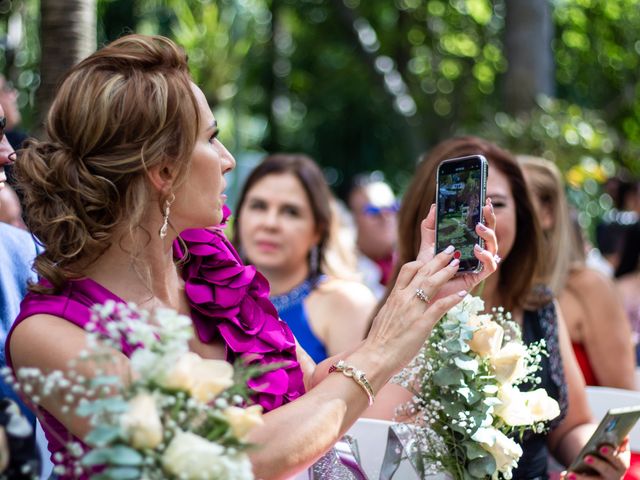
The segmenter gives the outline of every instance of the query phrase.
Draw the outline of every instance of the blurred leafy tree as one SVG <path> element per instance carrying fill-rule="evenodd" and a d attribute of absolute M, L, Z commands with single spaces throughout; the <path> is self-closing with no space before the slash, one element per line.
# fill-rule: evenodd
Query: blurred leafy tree
<path fill-rule="evenodd" d="M 358 171 L 380 169 L 397 188 L 405 183 L 419 154 L 440 140 L 458 133 L 486 133 L 521 152 L 554 154 L 566 170 L 592 156 L 599 164 L 608 159 L 640 174 L 636 154 L 640 139 L 640 81 L 637 75 L 640 50 L 640 0 L 548 0 L 552 8 L 554 69 L 555 101 L 540 100 L 534 110 L 512 116 L 495 113 L 508 111 L 504 96 L 508 70 L 506 51 L 510 18 L 514 9 L 528 4 L 520 0 L 140 0 L 97 0 L 99 44 L 128 31 L 165 34 L 183 44 L 189 53 L 194 77 L 210 100 L 222 125 L 222 138 L 234 152 L 288 150 L 306 151 L 321 163 L 335 186 Z M 0 0 L 0 35 L 9 32 L 10 14 L 22 18 L 23 41 L 15 50 L 12 77 L 18 80 L 23 106 L 34 105 L 33 93 L 39 82 L 39 43 L 33 28 L 38 17 L 39 0 Z M 540 45 L 541 39 L 532 37 L 529 46 Z"/>

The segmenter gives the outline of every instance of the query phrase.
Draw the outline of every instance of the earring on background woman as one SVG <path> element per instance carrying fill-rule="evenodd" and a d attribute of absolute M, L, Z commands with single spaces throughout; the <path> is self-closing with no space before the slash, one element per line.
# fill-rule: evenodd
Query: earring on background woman
<path fill-rule="evenodd" d="M 319 271 L 319 249 L 316 244 L 311 250 L 309 256 L 309 267 L 311 276 L 316 276 Z"/>
<path fill-rule="evenodd" d="M 163 212 L 163 224 L 159 231 L 159 235 L 162 240 L 167 236 L 169 223 L 170 208 L 175 200 L 175 194 L 171 193 L 170 199 L 165 200 Z"/>

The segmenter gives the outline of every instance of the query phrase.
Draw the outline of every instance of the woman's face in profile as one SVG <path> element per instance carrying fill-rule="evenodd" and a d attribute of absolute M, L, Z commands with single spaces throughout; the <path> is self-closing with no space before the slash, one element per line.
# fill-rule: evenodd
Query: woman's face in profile
<path fill-rule="evenodd" d="M 305 191 L 297 177 L 290 173 L 268 174 L 257 181 L 247 193 L 239 218 L 239 235 L 243 250 L 249 261 L 261 270 L 269 270 L 283 272 L 294 271 L 307 265 L 307 258 L 310 251 L 319 241 L 311 206 Z"/>
<path fill-rule="evenodd" d="M 491 198 L 496 218 L 496 233 L 498 244 L 498 254 L 504 259 L 506 259 L 514 244 L 516 233 L 516 207 L 514 199 L 508 179 L 500 170 L 490 163 L 487 181 L 487 197 Z"/>
<path fill-rule="evenodd" d="M 175 204 L 171 207 L 172 221 L 176 223 L 176 230 L 181 231 L 187 228 L 200 228 L 218 225 L 222 220 L 222 208 L 226 200 L 225 190 L 226 182 L 223 175 L 235 167 L 235 159 L 217 138 L 218 126 L 202 91 L 197 86 L 191 85 L 199 106 L 201 122 L 195 146 L 192 154 L 189 172 L 186 179 L 175 192 L 176 199 Z"/>
<path fill-rule="evenodd" d="M 11 163 L 10 156 L 14 151 L 9 142 L 4 134 L 4 126 L 2 129 L 0 140 L 0 191 L 4 188 L 6 180 L 7 180 L 4 167 L 8 164 Z M 6 128 L 6 120 L 4 110 L 0 104 L 0 122 L 4 123 Z"/>

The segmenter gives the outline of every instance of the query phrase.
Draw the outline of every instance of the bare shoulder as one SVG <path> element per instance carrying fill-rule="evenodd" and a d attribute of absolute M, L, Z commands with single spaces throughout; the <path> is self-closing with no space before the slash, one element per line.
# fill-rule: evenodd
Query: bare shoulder
<path fill-rule="evenodd" d="M 316 290 L 318 299 L 324 301 L 328 301 L 340 306 L 353 306 L 358 308 L 373 306 L 376 302 L 374 295 L 369 288 L 362 283 L 348 280 L 334 278 L 330 278 L 322 283 Z"/>
<path fill-rule="evenodd" d="M 632 273 L 621 276 L 616 281 L 616 288 L 623 293 L 636 294 L 640 289 L 640 273 Z"/>
<path fill-rule="evenodd" d="M 596 270 L 586 267 L 582 267 L 573 270 L 568 279 L 568 283 L 570 287 L 581 292 L 584 295 L 592 293 L 601 293 L 604 291 L 611 291 L 614 286 L 613 280 L 602 273 Z"/>
<path fill-rule="evenodd" d="M 15 328 L 11 336 L 10 351 L 11 360 L 16 368 L 23 366 L 41 366 L 53 369 L 64 367 L 67 361 L 77 355 L 86 345 L 86 334 L 83 329 L 64 319 L 53 315 L 45 314 L 37 314 L 23 320 Z"/>

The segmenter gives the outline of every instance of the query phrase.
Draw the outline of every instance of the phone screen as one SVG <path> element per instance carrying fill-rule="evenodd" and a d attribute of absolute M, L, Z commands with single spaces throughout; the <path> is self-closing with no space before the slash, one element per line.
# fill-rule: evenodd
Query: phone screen
<path fill-rule="evenodd" d="M 487 165 L 486 159 L 480 155 L 474 155 L 469 157 L 447 160 L 441 163 L 438 169 L 437 208 L 436 253 L 444 250 L 447 246 L 452 245 L 457 249 L 454 256 L 460 260 L 459 272 L 478 271 L 481 267 L 481 263 L 475 258 L 473 250 L 475 244 L 484 245 L 475 231 L 476 225 L 482 221 L 482 207 L 484 203 Z"/>

